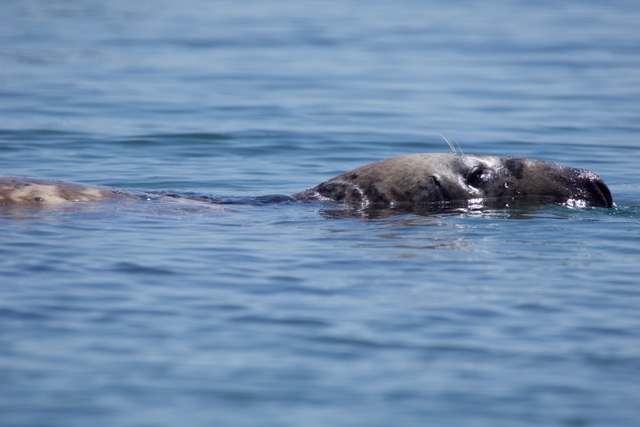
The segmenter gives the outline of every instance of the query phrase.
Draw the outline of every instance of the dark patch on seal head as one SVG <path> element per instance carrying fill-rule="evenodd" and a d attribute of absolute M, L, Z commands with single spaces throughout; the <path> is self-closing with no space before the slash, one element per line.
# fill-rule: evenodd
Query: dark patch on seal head
<path fill-rule="evenodd" d="M 515 158 L 507 158 L 504 162 L 504 167 L 508 170 L 510 175 L 515 177 L 517 180 L 523 179 L 524 175 L 525 163 L 523 159 Z"/>
<path fill-rule="evenodd" d="M 44 198 L 37 196 L 33 198 L 34 201 L 39 202 L 44 202 L 45 200 Z M 27 187 L 29 185 L 28 183 Z"/>

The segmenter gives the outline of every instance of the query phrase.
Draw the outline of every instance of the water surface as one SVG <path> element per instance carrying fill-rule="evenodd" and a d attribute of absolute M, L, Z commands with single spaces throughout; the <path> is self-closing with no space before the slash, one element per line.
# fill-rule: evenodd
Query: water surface
<path fill-rule="evenodd" d="M 194 191 L 228 198 L 295 193 L 364 163 L 400 154 L 449 151 L 440 134 L 458 142 L 466 153 L 536 157 L 594 170 L 611 186 L 617 209 L 572 209 L 563 207 L 369 216 L 336 214 L 335 208 L 316 203 L 229 205 L 222 210 L 176 204 L 108 202 L 50 210 L 3 207 L 0 216 L 0 426 L 213 426 L 425 426 L 635 426 L 640 415 L 639 289 L 640 223 L 638 152 L 640 79 L 640 7 L 633 1 L 593 2 L 400 2 L 136 1 L 8 1 L 0 9 L 0 172 L 152 191 Z"/>

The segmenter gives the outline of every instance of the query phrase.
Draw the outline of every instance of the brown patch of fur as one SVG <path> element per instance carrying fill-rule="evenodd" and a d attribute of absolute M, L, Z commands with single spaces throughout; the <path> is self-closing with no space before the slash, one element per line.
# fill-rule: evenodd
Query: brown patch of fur
<path fill-rule="evenodd" d="M 71 202 L 88 202 L 102 200 L 129 198 L 134 196 L 125 192 L 121 192 L 107 187 L 95 186 L 40 179 L 13 177 L 0 177 L 0 205 L 18 205 L 31 206 L 58 205 Z"/>

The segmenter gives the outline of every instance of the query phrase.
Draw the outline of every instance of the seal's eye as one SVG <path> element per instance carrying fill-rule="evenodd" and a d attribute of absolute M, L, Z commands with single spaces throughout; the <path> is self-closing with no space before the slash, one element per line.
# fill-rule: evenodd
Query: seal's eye
<path fill-rule="evenodd" d="M 476 187 L 480 186 L 485 180 L 487 170 L 486 166 L 482 165 L 478 165 L 471 170 L 466 179 L 469 186 Z"/>

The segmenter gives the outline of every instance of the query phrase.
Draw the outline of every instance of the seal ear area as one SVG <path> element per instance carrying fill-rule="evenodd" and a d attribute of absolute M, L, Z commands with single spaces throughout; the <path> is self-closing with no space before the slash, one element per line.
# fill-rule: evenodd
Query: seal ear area
<path fill-rule="evenodd" d="M 447 185 L 443 181 L 440 175 L 436 174 L 430 174 L 418 182 L 413 190 L 405 192 L 401 201 L 410 201 L 413 205 L 418 206 L 427 205 L 435 203 L 446 202 L 451 201 L 455 199 L 454 195 L 449 190 Z"/>

